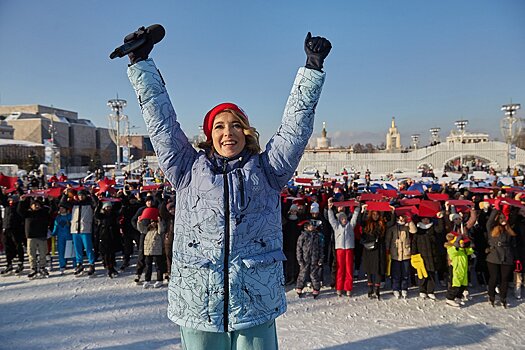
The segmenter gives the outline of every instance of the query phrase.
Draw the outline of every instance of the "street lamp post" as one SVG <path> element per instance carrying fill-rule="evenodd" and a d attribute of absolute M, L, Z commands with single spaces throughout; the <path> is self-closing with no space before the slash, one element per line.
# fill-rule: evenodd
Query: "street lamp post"
<path fill-rule="evenodd" d="M 116 132 L 116 136 L 114 140 L 116 144 L 117 150 L 117 157 L 116 170 L 120 170 L 121 149 L 120 148 L 120 122 L 128 117 L 120 113 L 127 104 L 127 100 L 119 99 L 118 97 L 115 99 L 111 99 L 106 103 L 112 110 L 115 114 L 110 114 L 110 121 L 115 120 Z"/>
<path fill-rule="evenodd" d="M 439 142 L 439 135 L 440 129 L 439 127 L 435 127 L 430 129 L 429 130 L 431 134 L 431 145 L 437 145 Z"/>
<path fill-rule="evenodd" d="M 520 109 L 522 105 L 514 103 L 502 105 L 501 110 L 505 112 L 505 117 L 501 120 L 500 125 L 500 129 L 503 136 L 507 145 L 507 172 L 510 172 L 510 150 L 511 146 L 515 141 L 521 130 L 521 124 L 519 118 L 515 118 L 516 111 Z"/>
<path fill-rule="evenodd" d="M 462 153 L 463 149 L 463 138 L 465 133 L 466 125 L 467 127 L 469 121 L 467 120 L 459 120 L 455 122 L 455 124 L 460 133 L 460 169 L 464 168 L 463 167 L 463 157 Z"/>

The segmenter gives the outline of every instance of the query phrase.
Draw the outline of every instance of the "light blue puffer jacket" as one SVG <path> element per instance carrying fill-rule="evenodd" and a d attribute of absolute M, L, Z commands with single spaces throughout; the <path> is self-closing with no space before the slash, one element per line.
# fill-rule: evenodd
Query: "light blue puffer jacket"
<path fill-rule="evenodd" d="M 286 307 L 282 263 L 285 259 L 282 249 L 280 191 L 294 173 L 312 132 L 315 110 L 324 80 L 324 73 L 300 67 L 286 106 L 281 126 L 266 146 L 266 150 L 257 156 L 244 153 L 236 160 L 209 159 L 203 151 L 196 152 L 181 129 L 161 76 L 152 59 L 136 63 L 128 68 L 128 76 L 136 92 L 148 130 L 162 169 L 177 192 L 172 271 L 169 286 L 168 318 L 179 325 L 205 331 L 220 332 L 239 330 L 262 324 L 286 312 Z"/>

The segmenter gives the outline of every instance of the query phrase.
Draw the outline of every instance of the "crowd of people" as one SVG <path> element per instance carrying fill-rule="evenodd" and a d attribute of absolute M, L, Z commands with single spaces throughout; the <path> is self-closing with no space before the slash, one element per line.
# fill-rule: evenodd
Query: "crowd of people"
<path fill-rule="evenodd" d="M 58 270 L 61 275 L 65 274 L 67 268 L 72 268 L 74 276 L 95 275 L 95 263 L 100 260 L 108 277 L 113 278 L 130 267 L 132 255 L 136 253 L 135 282 L 146 287 L 162 287 L 164 278 L 169 279 L 171 246 L 173 239 L 174 193 L 170 191 L 170 187 L 159 184 L 141 186 L 142 180 L 129 178 L 122 186 L 113 179 L 103 178 L 90 184 L 71 181 L 53 176 L 43 185 L 28 178 L 12 180 L 13 188 L 2 187 L 0 201 L 4 209 L 1 217 L 3 230 L 3 247 L 6 257 L 6 266 L 0 271 L 2 275 L 14 273 L 21 274 L 24 270 L 26 253 L 29 261 L 29 278 L 49 275 L 49 268 L 54 258 L 58 258 Z M 116 260 L 117 254 L 121 254 L 121 263 L 117 271 Z M 156 279 L 152 282 L 153 262 L 156 268 Z"/>
<path fill-rule="evenodd" d="M 446 288 L 446 304 L 459 307 L 469 300 L 469 287 L 474 283 L 487 287 L 490 304 L 494 306 L 498 295 L 500 304 L 506 308 L 509 285 L 514 285 L 514 297 L 520 300 L 523 283 L 522 262 L 525 258 L 525 190 L 519 186 L 505 186 L 495 180 L 489 187 L 459 187 L 460 182 L 449 181 L 439 184 L 436 179 L 425 185 L 408 180 L 399 182 L 399 188 L 387 189 L 371 180 L 367 173 L 367 187 L 358 186 L 357 179 L 345 176 L 345 182 L 325 181 L 322 186 L 294 185 L 291 181 L 281 193 L 285 284 L 294 286 L 300 298 L 307 283 L 311 285 L 314 299 L 320 294 L 322 285 L 330 285 L 338 296 L 351 296 L 355 278 L 364 272 L 368 289 L 368 297 L 380 299 L 383 288 L 388 281 L 395 298 L 408 298 L 409 286 L 417 286 L 419 298 L 435 299 L 436 287 Z M 94 275 L 96 261 L 101 261 L 108 277 L 112 278 L 130 268 L 132 254 L 138 255 L 133 280 L 146 288 L 163 286 L 163 279 L 169 279 L 171 263 L 176 192 L 167 184 L 141 186 L 142 180 L 131 179 L 121 186 L 106 177 L 92 185 L 68 183 L 53 178 L 43 187 L 19 179 L 13 189 L 3 188 L 0 198 L 3 209 L 3 245 L 7 265 L 0 271 L 2 275 L 24 272 L 26 255 L 29 263 L 28 277 L 49 276 L 49 255 L 55 251 L 60 276 L 70 267 L 75 276 Z M 116 266 L 117 254 L 121 255 L 120 266 Z M 154 264 L 157 272 L 152 281 Z"/>
<path fill-rule="evenodd" d="M 419 298 L 436 299 L 435 290 L 439 287 L 446 288 L 446 304 L 459 308 L 470 299 L 468 288 L 475 283 L 487 287 L 490 305 L 495 306 L 497 294 L 501 305 L 506 308 L 508 304 L 507 294 L 509 285 L 514 285 L 514 297 L 520 300 L 523 283 L 522 261 L 525 257 L 525 189 L 516 182 L 512 185 L 506 186 L 495 177 L 492 183 L 477 184 L 460 180 L 440 182 L 436 179 L 422 178 L 416 183 L 408 178 L 399 182 L 397 188 L 385 183 L 375 183 L 367 173 L 367 187 L 360 186 L 357 178 L 345 177 L 344 183 L 327 181 L 317 186 L 305 185 L 303 180 L 300 186 L 289 186 L 283 193 L 283 227 L 284 249 L 287 259 L 284 266 L 287 285 L 295 285 L 297 294 L 302 298 L 306 278 L 310 278 L 314 299 L 319 294 L 321 284 L 330 285 L 338 296 L 352 295 L 354 278 L 362 271 L 367 276 L 368 298 L 381 298 L 381 288 L 389 281 L 395 298 L 408 298 L 408 286 L 417 286 Z"/>

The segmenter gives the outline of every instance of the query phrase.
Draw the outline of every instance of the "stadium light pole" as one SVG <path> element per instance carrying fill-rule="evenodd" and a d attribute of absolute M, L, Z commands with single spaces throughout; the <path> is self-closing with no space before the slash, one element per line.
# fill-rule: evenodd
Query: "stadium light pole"
<path fill-rule="evenodd" d="M 439 136 L 440 128 L 438 127 L 432 127 L 434 128 L 430 128 L 429 130 L 431 134 L 431 145 L 435 145 L 439 143 Z"/>
<path fill-rule="evenodd" d="M 460 133 L 460 167 L 462 170 L 463 166 L 463 159 L 462 155 L 463 147 L 463 139 L 465 132 L 466 127 L 468 124 L 468 120 L 459 120 L 455 121 L 455 126 L 456 126 Z"/>
<path fill-rule="evenodd" d="M 121 151 L 120 146 L 120 121 L 126 118 L 126 116 L 120 113 L 127 104 L 127 101 L 123 99 L 119 99 L 118 97 L 115 99 L 110 99 L 107 103 L 108 107 L 110 107 L 115 114 L 110 114 L 110 118 L 115 120 L 116 128 L 116 136 L 115 141 L 117 149 L 117 157 L 116 170 L 120 170 Z"/>
<path fill-rule="evenodd" d="M 505 104 L 501 106 L 501 110 L 505 112 L 505 117 L 501 120 L 500 125 L 500 129 L 503 136 L 507 145 L 507 171 L 510 172 L 510 149 L 511 145 L 515 140 L 521 130 L 521 124 L 519 119 L 515 117 L 516 111 L 520 109 L 521 105 L 516 103 Z"/>
<path fill-rule="evenodd" d="M 414 134 L 412 135 L 411 136 L 412 141 L 414 149 L 415 150 L 417 150 L 419 142 L 420 135 L 418 134 Z"/>

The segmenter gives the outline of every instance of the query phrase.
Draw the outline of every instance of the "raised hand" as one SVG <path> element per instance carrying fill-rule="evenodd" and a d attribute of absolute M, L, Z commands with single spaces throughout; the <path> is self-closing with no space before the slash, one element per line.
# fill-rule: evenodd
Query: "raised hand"
<path fill-rule="evenodd" d="M 304 47 L 307 58 L 306 62 L 305 67 L 323 72 L 322 71 L 324 60 L 328 55 L 332 47 L 332 46 L 329 40 L 325 38 L 317 36 L 318 37 L 313 37 L 309 31 L 305 39 Z"/>

